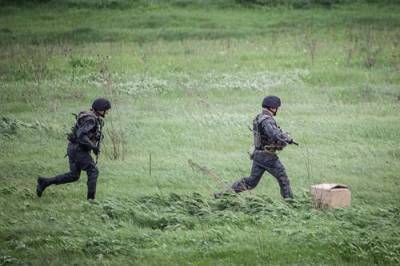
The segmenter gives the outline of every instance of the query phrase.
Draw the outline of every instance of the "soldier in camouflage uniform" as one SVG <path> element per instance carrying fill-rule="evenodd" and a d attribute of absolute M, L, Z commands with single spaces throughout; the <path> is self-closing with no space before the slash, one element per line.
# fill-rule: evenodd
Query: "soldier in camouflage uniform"
<path fill-rule="evenodd" d="M 95 199 L 97 179 L 99 174 L 99 172 L 95 162 L 90 154 L 91 150 L 97 157 L 100 152 L 100 142 L 103 137 L 101 131 L 104 124 L 103 119 L 105 117 L 106 113 L 111 107 L 111 103 L 106 99 L 102 98 L 98 98 L 93 102 L 91 110 L 79 113 L 76 117 L 76 123 L 68 137 L 69 142 L 68 144 L 67 153 L 69 160 L 70 171 L 66 173 L 50 178 L 39 177 L 37 180 L 37 196 L 41 197 L 45 189 L 52 184 L 58 185 L 77 181 L 80 177 L 81 171 L 86 171 L 88 177 L 87 184 L 87 199 Z"/>
<path fill-rule="evenodd" d="M 277 151 L 281 150 L 288 144 L 297 144 L 289 135 L 281 130 L 273 117 L 277 114 L 278 109 L 281 105 L 281 99 L 275 96 L 268 96 L 264 98 L 262 105 L 263 109 L 261 113 L 256 116 L 253 122 L 253 126 L 254 144 L 255 148 L 254 152 L 250 155 L 253 162 L 250 176 L 242 178 L 234 183 L 231 188 L 235 192 L 237 193 L 255 188 L 259 182 L 264 172 L 266 171 L 275 177 L 279 183 L 281 195 L 285 199 L 292 199 L 293 195 L 291 189 L 289 180 L 284 167 L 278 158 Z M 216 198 L 220 197 L 224 192 L 219 192 L 214 194 Z"/>

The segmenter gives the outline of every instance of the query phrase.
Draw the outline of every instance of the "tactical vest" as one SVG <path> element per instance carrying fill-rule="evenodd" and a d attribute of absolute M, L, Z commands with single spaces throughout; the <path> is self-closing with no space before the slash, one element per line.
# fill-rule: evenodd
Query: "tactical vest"
<path fill-rule="evenodd" d="M 269 137 L 265 135 L 262 129 L 261 124 L 264 121 L 269 118 L 269 116 L 264 114 L 260 114 L 256 116 L 256 117 L 253 121 L 253 128 L 254 144 L 255 148 L 261 150 L 262 148 L 263 150 L 265 146 L 269 144 L 268 138 Z"/>
<path fill-rule="evenodd" d="M 78 143 L 78 138 L 77 133 L 78 129 L 82 126 L 87 119 L 94 119 L 96 122 L 96 124 L 91 130 L 88 134 L 89 139 L 94 143 L 96 143 L 101 140 L 102 136 L 101 130 L 103 125 L 102 124 L 102 120 L 98 119 L 96 115 L 91 111 L 84 111 L 82 112 L 81 112 L 77 115 L 74 114 L 76 118 L 76 122 L 74 126 L 71 128 L 71 132 L 68 135 L 68 140 L 73 143 Z"/>

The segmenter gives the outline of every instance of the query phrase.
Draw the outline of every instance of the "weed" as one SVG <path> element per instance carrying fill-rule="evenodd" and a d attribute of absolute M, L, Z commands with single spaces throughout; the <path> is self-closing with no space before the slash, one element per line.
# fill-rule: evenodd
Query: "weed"
<path fill-rule="evenodd" d="M 110 71 L 107 63 L 109 59 L 108 57 L 100 57 L 101 59 L 99 64 L 100 68 L 99 72 L 101 81 L 103 86 L 106 97 L 111 100 L 113 106 L 112 111 L 114 115 L 109 117 L 108 122 L 108 127 L 106 131 L 106 134 L 111 142 L 109 157 L 114 160 L 119 159 L 123 160 L 126 153 L 127 136 L 124 129 L 118 120 L 117 120 L 120 116 L 118 104 L 118 100 L 119 91 L 115 89 L 112 78 L 112 75 Z"/>
<path fill-rule="evenodd" d="M 314 22 L 313 17 L 304 36 L 304 41 L 310 57 L 311 61 L 311 65 L 314 65 L 315 60 L 316 56 L 317 48 L 317 40 L 313 31 L 314 31 Z"/>

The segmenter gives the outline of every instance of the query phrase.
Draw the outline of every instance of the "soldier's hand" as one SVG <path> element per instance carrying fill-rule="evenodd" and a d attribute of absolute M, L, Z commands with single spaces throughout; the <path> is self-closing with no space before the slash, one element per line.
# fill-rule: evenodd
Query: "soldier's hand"
<path fill-rule="evenodd" d="M 293 138 L 287 133 L 285 133 L 285 142 L 288 144 L 292 144 Z"/>
<path fill-rule="evenodd" d="M 97 156 L 100 154 L 100 150 L 99 147 L 95 147 L 92 149 L 94 154 Z"/>

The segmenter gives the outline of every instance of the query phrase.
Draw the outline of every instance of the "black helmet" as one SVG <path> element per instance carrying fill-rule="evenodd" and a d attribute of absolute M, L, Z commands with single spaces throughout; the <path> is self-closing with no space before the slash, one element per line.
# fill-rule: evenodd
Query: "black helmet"
<path fill-rule="evenodd" d="M 281 101 L 279 97 L 275 96 L 267 96 L 263 99 L 262 106 L 264 108 L 277 108 L 281 106 Z"/>
<path fill-rule="evenodd" d="M 92 107 L 92 109 L 95 111 L 106 111 L 110 109 L 111 109 L 111 105 L 110 101 L 104 98 L 98 98 L 93 102 Z"/>

